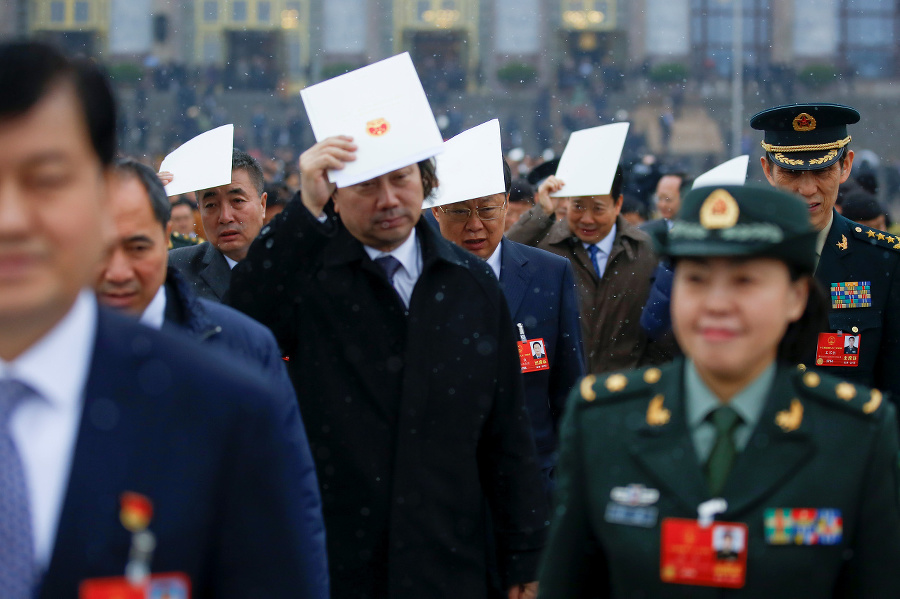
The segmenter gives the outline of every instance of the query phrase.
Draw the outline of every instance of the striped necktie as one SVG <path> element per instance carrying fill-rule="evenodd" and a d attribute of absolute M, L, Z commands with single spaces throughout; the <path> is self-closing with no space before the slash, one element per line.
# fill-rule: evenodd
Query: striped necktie
<path fill-rule="evenodd" d="M 13 380 L 0 380 L 0 597 L 7 599 L 30 599 L 35 579 L 34 548 L 28 490 L 23 463 L 11 433 L 10 424 L 11 415 L 23 401 L 33 395 L 33 391 L 26 384 Z"/>

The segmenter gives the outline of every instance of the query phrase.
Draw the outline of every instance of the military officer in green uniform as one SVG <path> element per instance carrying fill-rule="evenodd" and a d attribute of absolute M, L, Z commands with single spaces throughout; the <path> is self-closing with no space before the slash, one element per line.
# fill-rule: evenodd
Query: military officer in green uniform
<path fill-rule="evenodd" d="M 896 597 L 900 591 L 900 481 L 898 474 L 898 436 L 895 409 L 881 392 L 798 366 L 795 360 L 818 331 L 826 311 L 826 298 L 813 279 L 817 233 L 809 224 L 806 204 L 775 188 L 727 187 L 692 190 L 670 231 L 658 239 L 661 252 L 675 261 L 672 303 L 673 330 L 685 356 L 665 366 L 603 376 L 587 376 L 573 391 L 563 423 L 556 510 L 540 576 L 540 597 L 550 599 L 590 597 L 633 598 L 778 598 Z"/>
<path fill-rule="evenodd" d="M 833 104 L 794 104 L 764 110 L 751 118 L 751 127 L 765 131 L 761 163 L 766 177 L 773 186 L 798 195 L 807 203 L 811 222 L 818 233 L 816 251 L 818 262 L 815 274 L 829 298 L 829 324 L 822 332 L 857 336 L 854 357 L 848 360 L 831 358 L 826 348 L 833 335 L 825 335 L 809 347 L 808 361 L 834 375 L 900 395 L 900 296 L 900 238 L 850 221 L 834 210 L 839 185 L 849 179 L 854 158 L 847 126 L 859 122 L 860 114 L 851 107 Z"/>

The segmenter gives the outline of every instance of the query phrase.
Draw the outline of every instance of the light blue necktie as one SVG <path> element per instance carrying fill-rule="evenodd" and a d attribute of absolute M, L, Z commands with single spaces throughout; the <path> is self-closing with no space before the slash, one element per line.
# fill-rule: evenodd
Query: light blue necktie
<path fill-rule="evenodd" d="M 35 578 L 33 540 L 27 484 L 23 464 L 10 430 L 10 416 L 21 402 L 33 394 L 31 388 L 18 381 L 5 379 L 0 381 L 0 597 L 7 599 L 30 599 Z"/>
<path fill-rule="evenodd" d="M 600 262 L 600 255 L 604 253 L 595 245 L 589 245 L 588 248 L 588 252 L 593 265 L 599 279 L 604 275 L 604 269 Z"/>

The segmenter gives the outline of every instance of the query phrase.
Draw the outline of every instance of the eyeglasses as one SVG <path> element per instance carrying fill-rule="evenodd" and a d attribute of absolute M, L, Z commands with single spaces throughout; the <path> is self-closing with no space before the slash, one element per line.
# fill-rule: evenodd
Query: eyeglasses
<path fill-rule="evenodd" d="M 505 200 L 502 205 L 488 206 L 483 206 L 475 209 L 476 214 L 481 221 L 489 221 L 498 219 L 502 215 L 503 211 L 507 204 Z M 443 206 L 439 207 L 450 222 L 467 222 L 472 213 L 472 209 L 468 208 L 452 208 L 448 209 Z"/>

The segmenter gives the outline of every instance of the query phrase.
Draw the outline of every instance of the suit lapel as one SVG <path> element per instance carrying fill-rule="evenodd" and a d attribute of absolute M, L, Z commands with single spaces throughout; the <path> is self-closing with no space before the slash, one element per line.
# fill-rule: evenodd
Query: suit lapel
<path fill-rule="evenodd" d="M 854 254 L 854 248 L 857 241 L 850 229 L 850 222 L 835 212 L 833 222 L 826 239 L 815 275 L 817 279 L 823 284 L 825 292 L 829 294 L 831 282 L 851 280 L 848 269 L 852 261 L 847 259 Z"/>
<path fill-rule="evenodd" d="M 645 422 L 629 449 L 632 456 L 657 483 L 687 511 L 692 514 L 696 514 L 697 506 L 708 498 L 708 492 L 687 426 L 686 417 L 682 395 L 683 361 L 679 360 L 673 367 L 673 372 L 676 376 L 666 377 L 666 383 L 661 386 L 659 393 L 663 398 L 663 408 L 670 412 L 670 417 L 667 423 L 660 426 L 653 426 Z"/>
<path fill-rule="evenodd" d="M 809 410 L 805 409 L 798 428 L 790 432 L 783 431 L 776 423 L 777 413 L 790 409 L 794 397 L 790 371 L 786 368 L 780 368 L 759 421 L 744 451 L 739 454 L 725 484 L 722 495 L 729 502 L 727 513 L 737 515 L 751 508 L 777 488 L 783 485 L 785 480 L 794 475 L 815 454 L 815 447 L 809 434 L 814 423 Z M 759 476 L 760 471 L 766 473 L 764 477 Z"/>
<path fill-rule="evenodd" d="M 211 288 L 219 300 L 224 300 L 226 294 L 230 285 L 230 279 L 231 273 L 227 262 L 223 254 L 210 243 L 208 243 L 203 262 L 207 266 L 199 273 L 201 277 Z"/>
<path fill-rule="evenodd" d="M 533 269 L 529 268 L 527 259 L 519 250 L 514 243 L 504 237 L 501 242 L 501 263 L 500 284 L 508 303 L 511 315 L 515 318 L 517 312 L 522 303 L 533 274 Z"/>

